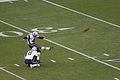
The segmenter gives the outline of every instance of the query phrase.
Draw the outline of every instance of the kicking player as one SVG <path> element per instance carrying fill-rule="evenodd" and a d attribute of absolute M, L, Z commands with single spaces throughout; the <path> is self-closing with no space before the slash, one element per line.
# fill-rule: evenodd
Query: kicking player
<path fill-rule="evenodd" d="M 37 52 L 37 48 L 35 47 L 33 47 L 31 51 L 30 49 L 24 57 L 24 63 L 28 65 L 28 67 L 32 67 L 31 68 L 35 67 L 40 66 L 40 63 L 38 62 L 39 60 L 39 56 Z"/>
<path fill-rule="evenodd" d="M 34 32 L 29 34 L 28 33 L 27 37 L 24 37 L 23 40 L 26 39 L 28 40 L 28 44 L 31 49 L 33 48 L 31 47 L 35 47 L 33 46 L 37 47 L 37 51 L 40 52 L 40 49 L 45 50 L 50 50 L 54 48 L 52 47 L 46 47 L 40 46 L 36 44 L 35 43 L 36 39 L 40 38 L 38 39 L 44 39 L 46 37 L 43 37 L 39 36 L 37 32 Z"/>

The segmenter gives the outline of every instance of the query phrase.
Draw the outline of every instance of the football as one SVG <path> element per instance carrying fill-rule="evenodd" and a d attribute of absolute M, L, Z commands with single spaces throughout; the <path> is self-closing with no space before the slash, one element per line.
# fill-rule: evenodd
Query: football
<path fill-rule="evenodd" d="M 87 27 L 82 30 L 84 32 L 85 32 L 89 30 L 89 27 Z"/>

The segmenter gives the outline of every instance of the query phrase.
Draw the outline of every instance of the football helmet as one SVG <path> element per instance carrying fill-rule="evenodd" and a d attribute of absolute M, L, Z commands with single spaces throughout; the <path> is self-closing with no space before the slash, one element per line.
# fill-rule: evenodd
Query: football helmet
<path fill-rule="evenodd" d="M 34 51 L 38 50 L 37 49 L 35 46 L 31 49 Z"/>
<path fill-rule="evenodd" d="M 38 35 L 38 32 L 33 32 L 33 35 L 36 36 Z"/>

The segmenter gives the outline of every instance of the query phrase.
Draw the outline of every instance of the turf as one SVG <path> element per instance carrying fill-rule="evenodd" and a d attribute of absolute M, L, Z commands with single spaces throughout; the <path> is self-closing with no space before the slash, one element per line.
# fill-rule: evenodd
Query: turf
<path fill-rule="evenodd" d="M 120 29 L 114 26 L 101 22 L 97 21 L 81 15 L 55 6 L 42 1 L 43 0 L 30 0 L 27 3 L 22 0 L 20 0 L 13 3 L 14 4 L 8 3 L 0 3 L 0 20 L 4 21 L 31 32 L 32 29 L 37 28 L 46 27 L 54 27 L 53 31 L 54 30 L 56 30 L 60 28 L 67 28 L 71 27 L 74 29 L 65 30 L 63 31 L 59 30 L 58 32 L 50 33 L 45 33 L 47 34 L 40 33 L 41 36 L 46 36 L 46 38 L 78 51 L 88 55 L 92 57 L 96 57 L 98 59 L 102 61 L 112 59 L 120 59 L 120 54 L 119 47 L 120 43 L 119 39 Z M 24 32 L 14 28 L 2 23 L 0 23 L 0 32 L 5 32 L 6 36 L 7 35 L 11 36 L 15 36 L 16 34 L 6 32 L 7 31 L 13 31 L 22 32 L 23 34 L 22 36 L 14 37 L 4 37 L 0 36 L 0 67 L 5 67 L 5 69 L 10 71 L 28 80 L 114 80 L 114 78 L 116 78 L 120 79 L 120 71 L 108 66 L 87 58 L 81 55 L 63 48 L 52 43 L 48 42 L 44 40 L 37 40 L 37 42 L 36 43 L 42 46 L 54 46 L 54 49 L 50 51 L 44 51 L 42 50 L 40 59 L 41 63 L 42 66 L 37 68 L 32 69 L 27 67 L 24 63 L 24 56 L 29 49 L 30 49 L 27 44 L 27 42 L 22 40 L 22 38 L 28 34 Z M 101 0 L 66 0 L 49 0 L 53 2 L 70 8 L 93 16 L 119 25 L 120 20 L 119 19 L 119 8 L 120 8 L 118 4 L 120 1 L 118 0 L 105 0 L 107 1 Z M 15 80 L 19 79 L 12 75 L 0 70 L 0 77 L 4 80 Z M 106 62 L 108 63 L 119 68 L 119 62 Z M 82 32 L 82 28 L 83 29 L 87 27 L 91 29 L 86 32 Z M 69 57 L 74 58 L 74 61 L 72 61 L 68 60 Z M 110 55 L 111 56 L 105 56 L 102 54 L 106 53 Z M 51 62 L 50 60 L 54 60 L 57 62 L 55 63 Z M 14 64 L 18 64 L 21 66 L 19 67 L 15 66 Z"/>

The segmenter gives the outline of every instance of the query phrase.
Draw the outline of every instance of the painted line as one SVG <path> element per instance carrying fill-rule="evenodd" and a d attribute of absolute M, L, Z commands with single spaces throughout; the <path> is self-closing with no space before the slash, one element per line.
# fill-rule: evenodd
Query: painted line
<path fill-rule="evenodd" d="M 11 1 L 10 1 L 9 3 L 15 3 Z"/>
<path fill-rule="evenodd" d="M 26 2 L 28 2 L 28 0 L 23 0 Z"/>
<path fill-rule="evenodd" d="M 15 1 L 19 1 L 17 0 L 0 0 L 0 2 L 8 2 Z"/>
<path fill-rule="evenodd" d="M 0 69 L 16 77 L 22 80 L 26 80 L 26 79 L 19 76 L 5 69 L 1 67 L 0 68 Z"/>
<path fill-rule="evenodd" d="M 120 80 L 118 78 L 114 78 L 114 80 Z"/>
<path fill-rule="evenodd" d="M 52 62 L 56 63 L 56 61 L 54 60 L 49 60 Z"/>
<path fill-rule="evenodd" d="M 73 61 L 75 59 L 71 58 L 68 58 L 68 59 Z"/>
<path fill-rule="evenodd" d="M 114 59 L 110 60 L 103 60 L 106 61 L 111 61 L 120 62 L 120 59 Z"/>
<path fill-rule="evenodd" d="M 21 65 L 15 64 L 14 65 L 18 67 Z"/>
<path fill-rule="evenodd" d="M 51 4 L 62 8 L 72 12 L 74 12 L 81 15 L 91 18 L 95 20 L 97 20 L 104 23 L 114 26 L 120 28 L 120 26 L 109 22 L 103 20 L 92 16 L 86 14 L 81 12 L 79 12 L 75 10 L 65 7 L 55 3 L 51 2 L 47 0 L 43 0 L 43 1 Z"/>
<path fill-rule="evenodd" d="M 105 53 L 102 55 L 106 56 L 110 56 L 111 55 Z"/>
<path fill-rule="evenodd" d="M 27 33 L 31 33 L 25 30 L 15 26 L 11 24 L 5 22 L 1 20 L 0 21 L 0 22 L 10 26 L 17 29 Z"/>
<path fill-rule="evenodd" d="M 120 68 L 119 68 L 107 63 L 94 58 L 94 57 L 89 56 L 85 54 L 75 50 L 65 46 L 55 42 L 48 39 L 43 39 L 45 40 L 59 46 L 71 51 L 79 54 L 86 57 L 91 59 L 95 61 L 103 64 L 108 66 L 117 70 L 120 70 Z M 20 30 L 27 33 L 31 33 L 23 29 L 10 24 L 5 22 L 1 20 L 0 21 L 1 22 L 12 27 Z"/>

